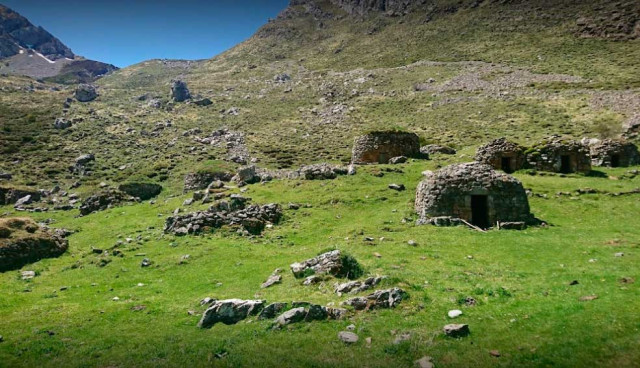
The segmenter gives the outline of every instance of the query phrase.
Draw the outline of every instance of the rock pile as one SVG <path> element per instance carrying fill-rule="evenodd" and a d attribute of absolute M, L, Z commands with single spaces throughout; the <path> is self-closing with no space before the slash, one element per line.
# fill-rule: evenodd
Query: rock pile
<path fill-rule="evenodd" d="M 167 219 L 164 229 L 165 233 L 172 233 L 180 236 L 190 234 L 196 234 L 227 225 L 232 226 L 241 226 L 248 234 L 257 235 L 261 234 L 267 224 L 277 224 L 280 220 L 282 216 L 282 210 L 280 206 L 276 204 L 270 204 L 261 206 L 257 205 L 246 206 L 247 199 L 237 196 L 232 196 L 230 201 L 222 201 L 218 202 L 212 206 L 206 211 L 200 211 L 183 215 L 172 216 Z"/>
<path fill-rule="evenodd" d="M 80 211 L 81 215 L 85 216 L 95 212 L 102 211 L 120 204 L 124 202 L 134 202 L 136 199 L 122 192 L 115 190 L 107 190 L 93 195 L 85 199 L 80 207 Z"/>
<path fill-rule="evenodd" d="M 0 187 L 0 205 L 7 205 L 16 204 L 22 199 L 29 197 L 29 201 L 39 201 L 43 194 L 39 191 L 34 189 L 20 188 L 10 187 L 6 187 Z"/>
<path fill-rule="evenodd" d="M 203 328 L 210 328 L 219 323 L 230 325 L 235 324 L 244 319 L 250 316 L 257 315 L 261 312 L 265 304 L 265 300 L 252 300 L 229 299 L 225 300 L 215 301 L 211 307 L 206 310 L 198 324 L 198 327 Z"/>
<path fill-rule="evenodd" d="M 377 291 L 365 297 L 355 297 L 348 300 L 343 303 L 344 304 L 352 307 L 356 310 L 368 310 L 392 308 L 399 304 L 402 300 L 407 298 L 408 294 L 403 290 L 397 287 L 390 289 Z"/>
<path fill-rule="evenodd" d="M 46 258 L 57 257 L 63 254 L 68 248 L 68 241 L 64 238 L 65 232 L 53 232 L 46 228 L 40 226 L 30 219 L 26 218 L 9 218 L 7 219 L 0 219 L 0 272 L 18 269 L 27 264 Z"/>
<path fill-rule="evenodd" d="M 89 173 L 88 169 L 91 163 L 95 161 L 95 154 L 83 154 L 75 159 L 74 165 L 70 167 L 70 171 L 77 174 L 81 175 L 85 175 Z"/>
<path fill-rule="evenodd" d="M 352 279 L 359 277 L 363 273 L 361 267 L 354 258 L 344 254 L 339 250 L 333 250 L 302 262 L 297 262 L 290 265 L 291 270 L 296 278 L 301 278 L 313 275 L 329 274 L 341 278 L 346 277 Z"/>
<path fill-rule="evenodd" d="M 193 190 L 197 190 L 206 189 L 212 182 L 217 181 L 227 182 L 231 180 L 233 176 L 233 174 L 227 172 L 217 171 L 198 171 L 200 172 L 190 173 L 185 176 L 184 183 L 184 190 L 185 192 Z"/>

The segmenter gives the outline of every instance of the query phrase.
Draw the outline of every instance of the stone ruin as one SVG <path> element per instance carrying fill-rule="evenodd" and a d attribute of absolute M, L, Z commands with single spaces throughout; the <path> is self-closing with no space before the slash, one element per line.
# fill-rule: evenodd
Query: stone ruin
<path fill-rule="evenodd" d="M 556 172 L 565 174 L 570 173 L 587 173 L 591 171 L 591 159 L 588 147 L 578 141 L 561 139 L 561 137 L 556 135 L 548 138 L 540 142 L 526 152 L 526 163 L 527 167 L 542 171 Z"/>
<path fill-rule="evenodd" d="M 497 170 L 501 170 L 507 173 L 511 173 L 524 168 L 525 160 L 525 149 L 517 143 L 510 142 L 505 138 L 499 138 L 479 148 L 474 159 L 477 161 L 491 166 Z"/>
<path fill-rule="evenodd" d="M 357 164 L 385 164 L 389 163 L 391 159 L 401 156 L 412 157 L 420 157 L 420 146 L 419 137 L 414 133 L 387 131 L 382 131 L 378 132 L 374 132 L 355 138 L 352 154 L 352 163 Z"/>
<path fill-rule="evenodd" d="M 420 216 L 419 223 L 423 224 L 430 223 L 436 225 L 454 225 L 466 222 L 482 229 L 489 228 L 498 223 L 501 228 L 523 228 L 528 224 L 532 224 L 536 221 L 530 211 L 527 195 L 520 181 L 509 175 L 495 171 L 490 165 L 474 162 L 448 166 L 435 172 L 425 172 L 425 179 L 418 185 L 415 203 L 415 209 Z"/>
<path fill-rule="evenodd" d="M 591 163 L 594 166 L 619 167 L 626 167 L 640 164 L 640 154 L 637 147 L 633 143 L 622 140 L 607 139 L 603 140 L 595 139 L 583 139 L 582 143 L 588 146 L 590 151 Z"/>
<path fill-rule="evenodd" d="M 229 201 L 222 201 L 214 203 L 207 211 L 199 211 L 182 215 L 178 215 L 167 218 L 164 229 L 164 233 L 171 233 L 178 236 L 183 236 L 189 234 L 197 234 L 227 225 L 228 226 L 240 227 L 245 232 L 252 235 L 260 235 L 268 224 L 277 224 L 280 220 L 282 216 L 282 210 L 280 206 L 276 204 L 258 205 L 247 205 L 249 199 L 236 195 L 232 195 Z"/>

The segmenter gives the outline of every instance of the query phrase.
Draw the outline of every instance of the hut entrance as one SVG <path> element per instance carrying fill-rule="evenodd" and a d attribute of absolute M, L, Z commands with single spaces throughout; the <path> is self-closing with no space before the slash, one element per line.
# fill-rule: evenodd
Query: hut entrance
<path fill-rule="evenodd" d="M 502 157 L 501 160 L 501 166 L 502 170 L 506 173 L 511 173 L 514 171 L 511 165 L 511 158 L 509 157 Z"/>
<path fill-rule="evenodd" d="M 611 167 L 619 167 L 620 165 L 620 155 L 619 155 L 616 154 L 611 156 Z"/>
<path fill-rule="evenodd" d="M 571 171 L 571 167 L 570 156 L 568 155 L 562 155 L 561 158 L 561 168 L 560 172 L 563 173 L 570 173 Z"/>
<path fill-rule="evenodd" d="M 378 158 L 378 162 L 381 164 L 386 164 L 389 162 L 389 158 L 387 153 L 383 152 L 380 152 Z"/>
<path fill-rule="evenodd" d="M 483 229 L 490 228 L 489 220 L 488 195 L 471 195 L 471 203 L 472 217 L 471 221 L 473 225 L 477 226 Z"/>

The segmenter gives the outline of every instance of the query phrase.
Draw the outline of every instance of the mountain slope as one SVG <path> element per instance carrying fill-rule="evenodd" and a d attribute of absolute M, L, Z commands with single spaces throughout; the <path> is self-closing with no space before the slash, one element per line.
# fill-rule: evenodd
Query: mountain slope
<path fill-rule="evenodd" d="M 29 76 L 35 78 L 49 78 L 56 81 L 65 82 L 88 82 L 117 69 L 112 65 L 85 59 L 76 55 L 59 40 L 41 27 L 36 27 L 25 18 L 7 7 L 0 4 L 0 73 L 7 74 Z"/>

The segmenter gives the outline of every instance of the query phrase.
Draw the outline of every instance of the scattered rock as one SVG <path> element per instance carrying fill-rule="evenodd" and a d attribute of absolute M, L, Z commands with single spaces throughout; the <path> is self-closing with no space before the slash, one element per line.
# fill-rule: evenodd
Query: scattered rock
<path fill-rule="evenodd" d="M 32 279 L 37 276 L 36 275 L 35 271 L 22 271 L 21 274 L 21 279 L 24 280 Z"/>
<path fill-rule="evenodd" d="M 335 291 L 338 295 L 342 295 L 344 293 L 358 293 L 370 289 L 374 287 L 387 277 L 384 276 L 382 277 L 370 277 L 362 281 L 353 281 L 336 285 Z"/>
<path fill-rule="evenodd" d="M 493 357 L 497 357 L 496 358 L 501 356 L 500 352 L 497 350 L 492 350 L 488 353 Z"/>
<path fill-rule="evenodd" d="M 450 337 L 456 338 L 468 336 L 470 333 L 469 326 L 466 324 L 451 324 L 444 326 L 443 330 L 445 334 L 446 335 Z"/>
<path fill-rule="evenodd" d="M 425 356 L 420 359 L 415 361 L 414 363 L 416 368 L 434 368 L 434 365 L 432 361 L 432 358 L 428 356 Z"/>
<path fill-rule="evenodd" d="M 141 263 L 141 267 L 145 268 L 146 267 L 150 267 L 152 264 L 151 260 L 147 259 L 149 258 L 144 258 Z"/>
<path fill-rule="evenodd" d="M 63 130 L 71 127 L 72 126 L 72 122 L 64 119 L 65 118 L 56 118 L 55 122 L 54 123 L 54 128 L 59 130 Z"/>
<path fill-rule="evenodd" d="M 409 159 L 405 156 L 396 156 L 398 157 L 394 157 L 389 160 L 389 164 L 399 164 L 406 163 L 408 160 Z"/>
<path fill-rule="evenodd" d="M 403 290 L 396 287 L 391 289 L 377 291 L 365 297 L 358 297 L 352 298 L 344 302 L 343 304 L 351 306 L 356 310 L 367 310 L 387 308 L 393 308 L 409 295 Z"/>
<path fill-rule="evenodd" d="M 308 276 L 309 273 L 316 274 L 330 274 L 337 277 L 342 278 L 342 277 L 353 278 L 359 277 L 362 271 L 356 260 L 351 257 L 343 255 L 340 250 L 334 250 L 305 261 L 300 263 L 293 263 L 290 267 L 295 277 L 298 278 Z"/>
<path fill-rule="evenodd" d="M 584 296 L 579 298 L 579 301 L 592 301 L 598 299 L 598 296 L 596 295 L 587 295 L 589 296 Z"/>
<path fill-rule="evenodd" d="M 250 300 L 228 299 L 215 302 L 211 307 L 206 310 L 198 324 L 198 327 L 203 328 L 211 328 L 217 323 L 221 322 L 227 325 L 235 324 L 244 319 L 250 316 L 259 314 L 264 307 L 265 301 L 261 300 Z"/>
<path fill-rule="evenodd" d="M 395 184 L 389 184 L 388 188 L 394 190 L 399 191 L 404 191 L 406 189 L 404 185 L 402 184 L 397 184 L 393 183 Z"/>
<path fill-rule="evenodd" d="M 451 318 L 456 318 L 462 315 L 464 313 L 460 310 L 450 310 L 448 313 L 448 317 Z"/>
<path fill-rule="evenodd" d="M 339 332 L 338 337 L 341 341 L 347 344 L 354 344 L 358 342 L 359 338 L 355 333 L 347 331 L 341 331 L 343 332 Z"/>
<path fill-rule="evenodd" d="M 282 277 L 280 274 L 283 271 L 280 269 L 276 269 L 271 275 L 261 286 L 261 288 L 267 288 L 276 284 L 277 284 L 281 283 Z"/>

